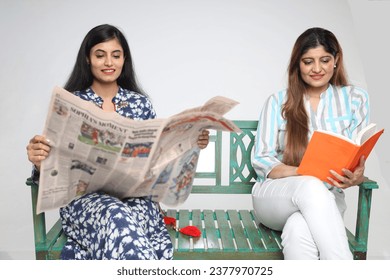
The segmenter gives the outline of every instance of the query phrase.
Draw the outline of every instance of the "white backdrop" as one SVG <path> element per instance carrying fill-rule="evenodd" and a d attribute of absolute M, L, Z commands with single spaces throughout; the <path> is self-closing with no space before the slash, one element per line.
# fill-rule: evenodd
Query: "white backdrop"
<path fill-rule="evenodd" d="M 68 1 L 52 0 L 0 0 L 0 101 L 1 150 L 0 167 L 0 259 L 34 259 L 30 191 L 24 183 L 32 168 L 27 160 L 25 147 L 32 136 L 41 133 L 52 88 L 64 84 L 73 66 L 78 49 L 85 34 L 94 26 L 104 23 L 116 25 L 123 31 L 129 42 L 138 78 L 142 86 L 152 99 L 159 117 L 166 117 L 188 107 L 198 106 L 214 95 L 223 95 L 237 100 L 241 103 L 226 116 L 232 119 L 257 119 L 263 102 L 267 96 L 285 87 L 287 65 L 294 40 L 306 29 L 315 26 L 321 26 L 334 32 L 344 48 L 349 77 L 354 84 L 367 88 L 371 96 L 372 120 L 389 131 L 387 107 L 382 100 L 387 88 L 389 57 L 388 25 L 389 1 L 288 0 L 198 0 L 194 1 L 176 0 L 122 0 L 105 1 L 99 0 L 72 0 Z M 390 226 L 388 222 L 390 193 L 389 182 L 389 152 L 385 147 L 388 137 L 386 131 L 367 163 L 366 173 L 379 182 L 381 189 L 374 192 L 368 254 L 369 259 L 390 259 Z M 193 194 L 183 207 L 208 208 L 251 208 L 250 196 L 203 197 Z M 346 225 L 354 227 L 356 188 L 346 191 L 349 208 L 346 217 Z M 49 214 L 49 222 L 58 217 L 55 211 Z"/>

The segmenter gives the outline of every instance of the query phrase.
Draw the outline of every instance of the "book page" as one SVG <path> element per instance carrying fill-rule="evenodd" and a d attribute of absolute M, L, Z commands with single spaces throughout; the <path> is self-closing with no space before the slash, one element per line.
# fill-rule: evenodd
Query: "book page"
<path fill-rule="evenodd" d="M 377 132 L 377 127 L 375 123 L 372 123 L 367 126 L 361 131 L 358 134 L 356 139 L 356 143 L 359 145 L 361 145 L 366 142 L 369 138 Z"/>
<path fill-rule="evenodd" d="M 350 139 L 346 136 L 330 131 L 329 131 L 318 129 L 319 132 L 326 134 L 332 135 L 339 138 L 349 142 L 357 145 L 360 146 L 364 143 L 373 135 L 377 132 L 377 126 L 375 123 L 371 123 L 361 130 L 357 135 L 355 140 Z"/>

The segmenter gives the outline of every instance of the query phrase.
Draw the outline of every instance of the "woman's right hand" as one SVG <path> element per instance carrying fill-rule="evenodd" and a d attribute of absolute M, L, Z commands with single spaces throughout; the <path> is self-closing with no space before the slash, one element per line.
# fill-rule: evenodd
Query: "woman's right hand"
<path fill-rule="evenodd" d="M 29 161 L 33 163 L 37 168 L 39 171 L 41 164 L 42 161 L 47 158 L 51 149 L 49 140 L 47 140 L 44 136 L 40 135 L 35 135 L 29 142 L 29 143 L 26 148 Z"/>

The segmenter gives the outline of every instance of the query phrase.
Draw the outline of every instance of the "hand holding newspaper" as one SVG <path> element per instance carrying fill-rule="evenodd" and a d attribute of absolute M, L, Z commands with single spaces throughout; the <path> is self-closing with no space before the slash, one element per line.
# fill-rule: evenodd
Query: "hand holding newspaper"
<path fill-rule="evenodd" d="M 237 105 L 236 101 L 220 96 L 212 98 L 202 106 L 189 109 L 165 119 L 153 119 L 142 121 L 131 120 L 116 113 L 103 111 L 94 104 L 83 100 L 59 87 L 54 87 L 44 130 L 44 134 L 51 142 L 51 151 L 47 159 L 42 162 L 40 176 L 37 209 L 37 213 L 64 206 L 77 197 L 89 192 L 102 191 L 122 199 L 128 197 L 150 197 L 155 201 L 174 206 L 183 203 L 190 194 L 200 151 L 197 145 L 197 139 L 202 130 L 209 129 L 239 132 L 240 130 L 232 121 L 225 119 L 223 115 Z"/>

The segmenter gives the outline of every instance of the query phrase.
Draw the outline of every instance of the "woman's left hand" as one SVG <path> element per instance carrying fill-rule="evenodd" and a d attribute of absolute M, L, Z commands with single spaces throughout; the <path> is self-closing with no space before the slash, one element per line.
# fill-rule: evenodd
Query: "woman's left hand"
<path fill-rule="evenodd" d="M 201 149 L 202 149 L 206 148 L 209 142 L 209 130 L 203 130 L 201 134 L 199 136 L 197 142 L 198 147 Z"/>
<path fill-rule="evenodd" d="M 365 160 L 364 156 L 362 156 L 359 163 L 354 172 L 351 171 L 347 169 L 342 170 L 344 174 L 345 175 L 341 175 L 336 172 L 332 170 L 330 170 L 330 172 L 338 181 L 335 180 L 330 177 L 327 178 L 332 182 L 332 184 L 335 186 L 339 188 L 345 189 L 359 184 L 363 182 L 365 178 L 364 175 L 365 164 Z"/>

